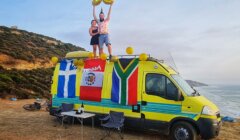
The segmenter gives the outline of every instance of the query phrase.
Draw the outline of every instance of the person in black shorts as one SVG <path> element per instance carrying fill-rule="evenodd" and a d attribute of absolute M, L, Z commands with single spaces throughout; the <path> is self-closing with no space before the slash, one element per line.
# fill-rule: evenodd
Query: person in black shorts
<path fill-rule="evenodd" d="M 96 57 L 97 47 L 99 50 L 99 32 L 96 20 L 92 20 L 91 23 L 91 27 L 89 28 L 89 32 L 90 36 L 92 36 L 90 43 L 91 46 L 92 44 L 93 48 L 94 57 Z M 100 57 L 100 52 L 99 55 Z"/>

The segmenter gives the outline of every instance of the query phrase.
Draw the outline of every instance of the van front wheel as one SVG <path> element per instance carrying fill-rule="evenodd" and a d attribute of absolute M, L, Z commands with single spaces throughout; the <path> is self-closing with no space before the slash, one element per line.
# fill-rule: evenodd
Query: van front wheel
<path fill-rule="evenodd" d="M 196 140 L 197 138 L 197 134 L 195 129 L 191 124 L 187 122 L 181 122 L 183 121 L 175 123 L 171 129 L 171 131 L 170 136 L 172 140 Z"/>

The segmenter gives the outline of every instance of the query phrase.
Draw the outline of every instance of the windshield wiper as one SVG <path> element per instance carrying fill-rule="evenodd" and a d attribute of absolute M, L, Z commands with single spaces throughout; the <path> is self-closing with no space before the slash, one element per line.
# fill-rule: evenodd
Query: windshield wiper
<path fill-rule="evenodd" d="M 191 94 L 195 96 L 196 95 L 196 91 L 197 90 L 193 89 L 195 91 Z"/>
<path fill-rule="evenodd" d="M 191 94 L 195 96 L 197 95 L 200 96 L 199 92 L 197 92 L 197 90 L 193 88 L 194 92 Z"/>

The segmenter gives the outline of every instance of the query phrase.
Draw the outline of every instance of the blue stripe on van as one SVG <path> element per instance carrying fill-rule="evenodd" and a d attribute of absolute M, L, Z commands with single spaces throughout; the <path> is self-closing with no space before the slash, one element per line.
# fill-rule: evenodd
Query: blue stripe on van
<path fill-rule="evenodd" d="M 53 106 L 59 106 L 63 103 L 65 102 L 66 103 L 81 104 L 82 104 L 82 103 L 86 105 L 99 106 L 104 106 L 114 108 L 129 109 L 131 110 L 132 108 L 132 106 L 124 106 L 117 103 L 112 102 L 110 99 L 102 99 L 102 101 L 101 102 L 97 102 L 82 100 L 79 99 L 79 97 L 71 98 L 58 98 L 56 97 L 52 99 L 53 103 Z"/>
<path fill-rule="evenodd" d="M 62 98 L 54 97 L 52 100 L 53 106 L 59 106 L 63 103 L 66 102 L 64 103 L 82 104 L 94 106 L 103 106 L 111 108 L 117 108 L 129 110 L 132 110 L 132 106 L 124 106 L 117 103 L 112 102 L 110 99 L 102 99 L 102 101 L 101 102 L 97 102 L 82 100 L 80 100 L 78 96 L 74 98 Z M 193 118 L 197 116 L 197 114 L 187 113 L 185 113 L 181 112 L 181 105 L 167 104 L 157 103 L 153 103 L 149 102 L 148 101 L 147 106 L 143 106 L 141 107 L 141 111 L 146 112 L 162 113 L 171 114 L 188 117 Z M 140 102 L 137 103 L 140 104 Z"/>

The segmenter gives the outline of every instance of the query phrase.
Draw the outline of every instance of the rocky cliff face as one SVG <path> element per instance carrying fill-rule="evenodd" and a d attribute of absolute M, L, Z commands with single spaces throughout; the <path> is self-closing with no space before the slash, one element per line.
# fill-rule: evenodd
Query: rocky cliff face
<path fill-rule="evenodd" d="M 189 85 L 193 87 L 207 86 L 209 85 L 202 83 L 196 81 L 190 80 L 186 80 Z"/>

